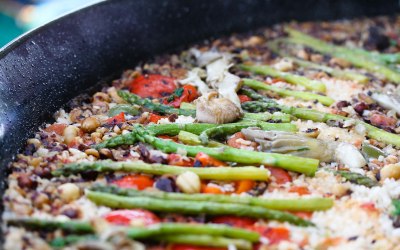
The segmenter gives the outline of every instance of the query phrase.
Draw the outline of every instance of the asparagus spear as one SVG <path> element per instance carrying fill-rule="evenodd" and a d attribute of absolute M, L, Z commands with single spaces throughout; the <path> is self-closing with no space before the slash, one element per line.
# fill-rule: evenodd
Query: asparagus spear
<path fill-rule="evenodd" d="M 303 76 L 285 72 L 282 72 L 277 70 L 272 67 L 264 65 L 261 66 L 257 65 L 246 65 L 242 64 L 238 67 L 243 70 L 248 71 L 266 76 L 278 77 L 290 83 L 304 86 L 306 89 L 313 90 L 320 92 L 325 92 L 326 90 L 324 83 L 314 80 L 312 80 Z"/>
<path fill-rule="evenodd" d="M 173 136 L 178 134 L 182 130 L 190 132 L 195 134 L 199 134 L 206 129 L 211 128 L 217 126 L 217 124 L 194 123 L 192 124 L 168 124 L 150 125 L 146 127 L 147 130 L 155 135 L 165 134 Z M 130 133 L 116 136 L 102 142 L 93 147 L 97 149 L 106 148 L 111 148 L 116 147 L 122 145 L 132 145 L 137 142 L 136 133 L 132 132 Z"/>
<path fill-rule="evenodd" d="M 267 111 L 271 109 L 279 109 L 283 112 L 294 116 L 300 119 L 307 120 L 311 120 L 317 122 L 337 121 L 342 122 L 346 120 L 350 120 L 351 118 L 346 117 L 338 115 L 326 113 L 310 109 L 304 108 L 299 108 L 286 106 L 275 103 L 265 103 L 258 101 L 253 101 L 249 102 L 242 103 L 242 109 L 253 112 L 262 112 Z M 359 124 L 365 127 L 368 138 L 369 137 L 385 143 L 390 144 L 400 147 L 400 136 L 383 130 L 375 127 L 365 122 L 358 120 L 354 120 L 355 124 Z"/>
<path fill-rule="evenodd" d="M 83 235 L 85 236 L 79 235 L 66 235 L 68 236 L 58 237 L 54 238 L 50 243 L 50 246 L 57 249 L 61 248 L 65 248 L 67 246 L 78 242 L 82 242 L 98 240 L 97 236 L 95 235 Z"/>
<path fill-rule="evenodd" d="M 175 200 L 169 200 L 146 197 L 129 197 L 100 192 L 97 192 L 88 190 L 86 193 L 87 198 L 98 205 L 103 205 L 112 208 L 117 208 L 128 209 L 139 208 L 157 212 L 189 214 L 197 214 L 202 213 L 210 215 L 228 215 L 243 216 L 247 217 L 268 219 L 280 221 L 286 221 L 293 224 L 301 226 L 309 226 L 314 225 L 310 222 L 302 219 L 289 213 L 267 209 L 262 207 L 237 204 L 224 204 L 212 202 L 206 202 Z"/>
<path fill-rule="evenodd" d="M 348 181 L 355 184 L 362 185 L 368 187 L 372 187 L 377 185 L 378 183 L 370 178 L 361 174 L 347 171 L 335 171 L 336 174 L 338 174 L 344 178 Z"/>
<path fill-rule="evenodd" d="M 202 143 L 200 140 L 198 135 L 188 132 L 182 130 L 182 131 L 179 132 L 178 137 L 179 141 L 180 141 L 185 144 L 190 145 L 201 145 Z M 227 145 L 220 143 L 212 140 L 208 142 L 207 147 L 223 147 Z"/>
<path fill-rule="evenodd" d="M 169 135 L 173 136 L 177 135 L 181 131 L 186 131 L 198 135 L 205 130 L 218 126 L 218 124 L 196 123 L 190 124 L 164 124 L 150 125 L 145 128 L 154 135 Z M 93 147 L 97 149 L 106 148 L 111 148 L 123 145 L 132 145 L 137 142 L 136 133 L 132 132 L 130 133 L 116 136 L 102 142 L 93 146 Z M 281 124 L 269 123 L 264 122 L 260 123 L 263 128 L 271 130 L 290 131 L 295 131 L 298 129 L 295 125 L 288 123 Z M 277 114 L 272 116 L 277 119 L 288 119 L 288 116 Z M 249 114 L 248 118 L 249 117 L 255 118 L 258 114 Z M 256 118 L 251 120 L 257 120 Z M 249 122 L 248 120 L 245 121 Z"/>
<path fill-rule="evenodd" d="M 332 98 L 325 96 L 312 93 L 308 92 L 299 91 L 295 91 L 279 88 L 275 86 L 269 85 L 262 82 L 250 79 L 243 79 L 243 84 L 257 90 L 267 90 L 275 92 L 280 95 L 283 96 L 291 96 L 299 98 L 305 100 L 313 100 L 311 101 L 317 100 L 321 103 L 327 106 L 330 106 L 334 101 Z"/>
<path fill-rule="evenodd" d="M 279 122 L 286 123 L 290 122 L 291 120 L 291 116 L 280 112 L 271 113 L 273 114 L 267 112 L 255 114 L 256 113 L 249 113 L 245 112 L 243 117 L 242 120 L 247 121 L 253 120 L 258 121 L 271 121 L 279 123 Z"/>
<path fill-rule="evenodd" d="M 200 235 L 184 234 L 182 235 L 168 235 L 164 236 L 156 237 L 156 240 L 163 241 L 170 243 L 175 243 L 192 245 L 212 247 L 222 247 L 227 248 L 231 246 L 236 247 L 234 248 L 245 250 L 249 250 L 253 249 L 251 243 L 245 240 L 237 239 L 232 239 L 218 236 Z"/>
<path fill-rule="evenodd" d="M 16 218 L 14 219 L 7 219 L 6 221 L 7 225 L 24 227 L 30 229 L 37 229 L 49 231 L 53 231 L 59 229 L 63 230 L 67 232 L 78 234 L 88 234 L 95 233 L 90 223 L 82 221 L 66 221 L 46 220 L 31 218 Z"/>
<path fill-rule="evenodd" d="M 140 191 L 135 189 L 121 188 L 114 186 L 95 185 L 91 189 L 91 190 L 123 196 L 134 197 L 148 197 L 169 200 L 206 201 L 220 203 L 227 203 L 249 205 L 254 206 L 258 206 L 275 210 L 290 211 L 312 211 L 325 210 L 331 208 L 333 205 L 333 200 L 329 198 L 314 198 L 274 199 L 246 196 L 235 196 L 208 194 L 193 194 L 175 193 L 156 191 Z"/>
<path fill-rule="evenodd" d="M 190 232 L 190 234 L 199 235 L 220 236 L 229 238 L 233 238 L 246 240 L 250 242 L 258 242 L 260 237 L 258 233 L 251 231 L 235 227 L 218 224 L 211 224 L 183 223 L 160 223 L 152 225 L 145 227 L 131 227 L 128 229 L 126 231 L 127 236 L 132 239 L 151 239 L 158 236 L 187 234 L 185 233 Z"/>
<path fill-rule="evenodd" d="M 163 114 L 175 114 L 195 117 L 195 110 L 181 109 L 173 108 L 173 107 L 157 103 L 153 103 L 150 99 L 144 98 L 142 98 L 134 94 L 130 93 L 126 91 L 118 91 L 118 95 L 126 101 L 131 104 L 134 104 L 139 105 L 156 112 Z"/>
<path fill-rule="evenodd" d="M 364 55 L 356 50 L 331 44 L 315 38 L 294 29 L 286 28 L 286 30 L 289 34 L 291 38 L 289 41 L 298 44 L 302 44 L 322 53 L 334 56 L 338 58 L 341 58 L 353 64 L 354 66 L 368 70 L 369 72 L 376 73 L 383 76 L 387 79 L 395 83 L 400 83 L 400 74 L 394 70 L 375 60 L 371 59 L 371 57 Z"/>
<path fill-rule="evenodd" d="M 82 173 L 86 171 L 105 172 L 113 172 L 117 171 L 130 172 L 138 172 L 147 174 L 160 175 L 168 174 L 173 175 L 178 175 L 187 171 L 195 172 L 201 179 L 224 180 L 228 181 L 233 180 L 240 180 L 247 179 L 265 181 L 269 178 L 269 170 L 252 167 L 226 167 L 222 168 L 214 167 L 205 168 L 187 167 L 174 166 L 159 164 L 148 164 L 141 161 L 116 162 L 109 160 L 103 160 L 105 161 L 85 162 L 66 164 L 51 173 L 55 176 L 59 176 L 63 175 L 65 176 Z"/>
<path fill-rule="evenodd" d="M 347 80 L 351 80 L 356 81 L 360 83 L 367 83 L 369 78 L 365 76 L 365 75 L 354 72 L 347 70 L 336 69 L 328 66 L 315 63 L 305 60 L 300 59 L 292 56 L 291 57 L 289 53 L 286 53 L 279 49 L 278 44 L 280 42 L 284 42 L 288 43 L 288 41 L 284 39 L 277 39 L 273 41 L 268 43 L 268 47 L 275 53 L 283 57 L 285 57 L 299 65 L 306 68 L 310 68 L 320 70 L 336 77 Z"/>
<path fill-rule="evenodd" d="M 143 142 L 145 142 L 162 151 L 168 153 L 175 153 L 179 150 L 185 150 L 189 156 L 195 156 L 197 153 L 202 152 L 207 154 L 219 160 L 235 162 L 245 164 L 263 164 L 283 168 L 292 171 L 306 174 L 307 175 L 313 175 L 317 169 L 319 164 L 318 160 L 281 154 L 258 152 L 238 149 L 229 147 L 213 148 L 198 146 L 189 146 L 158 138 L 151 135 L 140 126 L 136 126 L 137 138 Z"/>
<path fill-rule="evenodd" d="M 258 127 L 263 129 L 260 122 L 242 122 L 244 123 L 228 124 L 224 124 L 211 128 L 204 130 L 198 137 L 203 145 L 207 145 L 212 137 L 213 138 L 224 136 L 235 133 L 241 131 L 241 129 L 251 127 Z M 268 130 L 268 126 L 267 125 L 266 130 Z M 265 124 L 269 125 L 268 123 Z"/>

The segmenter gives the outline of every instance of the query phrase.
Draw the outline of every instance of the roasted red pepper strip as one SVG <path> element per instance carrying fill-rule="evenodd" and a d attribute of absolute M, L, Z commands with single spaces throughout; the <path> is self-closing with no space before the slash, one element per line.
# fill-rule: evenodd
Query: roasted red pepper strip
<path fill-rule="evenodd" d="M 154 214 L 148 211 L 140 209 L 132 209 L 128 210 L 118 210 L 112 211 L 106 214 L 104 217 L 107 221 L 114 224 L 128 226 L 132 224 L 133 222 L 137 222 L 139 225 L 143 225 L 145 226 L 158 223 L 160 222 L 160 219 Z"/>
<path fill-rule="evenodd" d="M 268 169 L 271 173 L 271 179 L 277 183 L 278 184 L 284 184 L 292 181 L 292 177 L 289 175 L 288 171 L 285 170 L 280 168 L 271 167 L 267 167 Z"/>
<path fill-rule="evenodd" d="M 238 95 L 240 102 L 240 103 L 249 102 L 247 101 L 252 101 L 252 98 L 251 98 L 246 95 Z"/>
<path fill-rule="evenodd" d="M 253 230 L 257 232 L 264 237 L 268 239 L 270 244 L 273 245 L 273 244 L 277 244 L 282 241 L 286 240 L 287 242 L 290 238 L 290 232 L 287 228 L 283 227 L 273 227 L 259 226 L 255 226 L 254 225 Z"/>
<path fill-rule="evenodd" d="M 153 74 L 147 75 L 142 75 L 135 78 L 132 81 L 129 85 L 129 91 L 143 98 L 162 98 L 171 95 L 177 87 L 176 80 L 174 78 L 161 75 Z"/>
<path fill-rule="evenodd" d="M 199 95 L 195 87 L 190 85 L 186 85 L 181 88 L 176 89 L 174 92 L 171 96 L 165 99 L 164 100 L 164 104 L 166 104 L 172 106 L 176 108 L 179 108 L 182 102 L 191 102 L 196 99 L 197 99 Z"/>
<path fill-rule="evenodd" d="M 236 182 L 236 188 L 235 193 L 238 194 L 245 192 L 247 192 L 251 190 L 255 185 L 255 181 L 251 180 L 241 180 Z"/>
<path fill-rule="evenodd" d="M 195 157 L 195 161 L 196 161 L 200 162 L 201 166 L 205 167 L 208 166 L 214 166 L 218 167 L 223 166 L 227 166 L 227 164 L 208 155 L 202 152 L 199 152 Z"/>
<path fill-rule="evenodd" d="M 106 120 L 108 121 L 105 121 L 109 124 L 117 124 L 122 123 L 126 121 L 125 119 L 125 115 L 124 112 L 121 112 L 121 113 Z"/>
<path fill-rule="evenodd" d="M 155 115 L 157 114 L 150 113 L 148 120 L 148 121 L 153 123 L 157 123 L 160 119 L 165 118 L 165 116 Z"/>
<path fill-rule="evenodd" d="M 114 181 L 112 183 L 122 188 L 135 188 L 139 190 L 142 190 L 149 187 L 153 187 L 154 181 L 151 177 L 143 175 L 129 175 Z"/>

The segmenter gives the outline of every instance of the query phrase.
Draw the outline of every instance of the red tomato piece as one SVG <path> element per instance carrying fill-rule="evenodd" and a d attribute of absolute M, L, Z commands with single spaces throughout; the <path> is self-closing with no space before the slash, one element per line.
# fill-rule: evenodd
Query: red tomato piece
<path fill-rule="evenodd" d="M 247 192 L 251 190 L 254 186 L 255 185 L 255 181 L 251 180 L 241 180 L 236 182 L 236 189 L 235 193 L 238 194 L 245 192 Z"/>
<path fill-rule="evenodd" d="M 243 217 L 234 216 L 230 216 L 226 215 L 228 216 L 221 216 L 215 217 L 211 220 L 213 223 L 222 224 L 226 224 L 234 227 L 247 228 L 251 227 L 255 224 L 256 220 L 254 219 Z"/>
<path fill-rule="evenodd" d="M 53 132 L 59 135 L 63 135 L 64 131 L 64 130 L 67 126 L 67 124 L 53 124 L 48 127 L 44 129 L 45 131 L 50 133 Z"/>
<path fill-rule="evenodd" d="M 160 222 L 160 220 L 156 215 L 149 211 L 140 209 L 129 209 L 131 210 L 125 209 L 127 210 L 118 210 L 112 211 L 106 214 L 104 217 L 107 221 L 113 224 L 129 226 L 133 221 L 139 221 L 145 226 L 158 223 Z"/>
<path fill-rule="evenodd" d="M 143 75 L 139 76 L 132 80 L 129 86 L 129 90 L 133 93 L 143 98 L 160 98 L 168 96 L 172 94 L 177 87 L 176 81 L 174 78 L 161 75 L 153 74 Z"/>
<path fill-rule="evenodd" d="M 289 192 L 296 193 L 298 193 L 300 195 L 305 195 L 310 194 L 310 192 L 308 188 L 304 186 L 292 186 L 291 188 L 290 186 Z"/>
<path fill-rule="evenodd" d="M 160 119 L 165 118 L 165 116 L 155 115 L 157 114 L 150 113 L 148 120 L 148 121 L 153 123 L 157 123 Z"/>
<path fill-rule="evenodd" d="M 197 246 L 182 244 L 171 244 L 173 245 L 169 245 L 167 249 L 170 250 L 226 250 L 226 248 L 215 247 L 201 246 Z"/>
<path fill-rule="evenodd" d="M 378 210 L 375 205 L 375 204 L 371 202 L 367 202 L 360 205 L 362 206 L 359 206 L 369 212 L 377 212 Z"/>
<path fill-rule="evenodd" d="M 290 238 L 290 232 L 287 228 L 283 227 L 273 227 L 259 226 L 255 226 L 254 225 L 253 230 L 257 232 L 264 237 L 268 239 L 271 245 L 276 244 L 277 244 L 282 241 L 286 240 L 287 242 Z"/>
<path fill-rule="evenodd" d="M 190 158 L 184 159 L 181 155 L 177 154 L 169 154 L 168 157 L 168 165 L 182 166 L 186 166 L 187 167 L 193 166 L 194 160 Z"/>
<path fill-rule="evenodd" d="M 135 188 L 139 190 L 142 190 L 153 186 L 154 182 L 154 181 L 151 177 L 143 175 L 129 175 L 114 181 L 112 183 L 122 188 Z"/>
<path fill-rule="evenodd" d="M 223 166 L 227 166 L 227 164 L 226 163 L 216 159 L 202 152 L 199 152 L 195 157 L 195 161 L 196 161 L 200 162 L 203 167 L 210 166 L 214 166 L 218 167 Z"/>
<path fill-rule="evenodd" d="M 252 99 L 246 95 L 238 95 L 240 102 L 243 103 L 250 101 L 252 101 Z"/>
<path fill-rule="evenodd" d="M 164 104 L 166 104 L 172 106 L 176 108 L 179 108 L 182 102 L 191 102 L 196 99 L 197 99 L 199 95 L 195 87 L 191 85 L 186 85 L 181 88 L 176 89 L 172 95 L 164 100 Z"/>
<path fill-rule="evenodd" d="M 293 181 L 292 180 L 292 178 L 289 174 L 288 171 L 285 170 L 280 168 L 271 167 L 267 167 L 271 173 L 271 175 L 274 179 L 277 184 L 282 184 Z"/>
<path fill-rule="evenodd" d="M 125 119 L 125 115 L 124 112 L 121 112 L 121 113 L 106 120 L 108 121 L 105 121 L 109 124 L 115 124 L 113 125 L 117 124 L 122 123 L 126 121 Z"/>

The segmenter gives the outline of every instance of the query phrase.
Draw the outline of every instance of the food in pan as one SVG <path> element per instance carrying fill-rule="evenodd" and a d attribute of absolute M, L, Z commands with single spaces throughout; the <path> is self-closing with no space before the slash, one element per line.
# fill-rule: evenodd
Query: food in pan
<path fill-rule="evenodd" d="M 400 127 L 400 93 L 397 86 L 400 82 L 398 19 L 382 18 L 315 23 L 293 23 L 204 42 L 179 53 L 161 56 L 125 72 L 122 77 L 92 96 L 81 95 L 56 114 L 54 123 L 45 125 L 28 141 L 25 149 L 11 164 L 7 190 L 3 198 L 5 209 L 3 216 L 6 249 L 258 249 L 397 249 L 400 242 Z"/>

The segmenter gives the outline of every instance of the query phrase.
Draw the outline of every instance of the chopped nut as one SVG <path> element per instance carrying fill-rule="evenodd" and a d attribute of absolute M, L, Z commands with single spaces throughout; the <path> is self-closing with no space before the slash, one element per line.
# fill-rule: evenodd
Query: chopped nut
<path fill-rule="evenodd" d="M 63 133 L 64 137 L 64 141 L 67 145 L 68 144 L 73 141 L 76 136 L 77 136 L 79 132 L 79 128 L 76 127 L 72 125 L 70 125 L 65 128 Z"/>
<path fill-rule="evenodd" d="M 98 93 L 94 94 L 93 99 L 93 103 L 106 102 L 110 102 L 111 100 L 108 94 L 101 92 L 96 92 Z"/>
<path fill-rule="evenodd" d="M 99 152 L 95 149 L 92 148 L 90 149 L 85 150 L 85 152 L 87 155 L 91 155 L 97 158 L 99 158 L 100 155 Z"/>
<path fill-rule="evenodd" d="M 396 164 L 390 164 L 386 165 L 380 170 L 380 174 L 381 180 L 384 180 L 390 178 L 396 179 L 394 180 L 400 179 L 400 164 L 398 163 Z"/>
<path fill-rule="evenodd" d="M 92 116 L 93 117 L 89 117 L 84 120 L 83 121 L 81 124 L 81 128 L 86 132 L 92 132 L 94 131 L 101 125 L 98 119 L 97 118 Z"/>
<path fill-rule="evenodd" d="M 192 172 L 188 171 L 179 175 L 176 180 L 176 184 L 179 188 L 179 189 L 185 193 L 198 193 L 200 192 L 201 184 L 199 176 Z"/>
<path fill-rule="evenodd" d="M 101 155 L 107 158 L 112 158 L 113 156 L 111 150 L 107 148 L 103 148 L 99 150 L 100 155 Z"/>
<path fill-rule="evenodd" d="M 343 68 L 349 67 L 352 65 L 347 61 L 346 60 L 339 58 L 337 58 L 333 57 L 335 58 L 330 58 L 332 59 L 328 62 L 333 65 L 337 65 Z"/>
<path fill-rule="evenodd" d="M 27 142 L 28 146 L 30 144 L 32 144 L 36 147 L 34 148 L 37 149 L 41 146 L 41 144 L 40 140 L 39 140 L 35 138 L 30 138 L 32 139 L 28 139 Z"/>
<path fill-rule="evenodd" d="M 79 187 L 75 184 L 71 183 L 66 183 L 61 185 L 57 188 L 57 190 L 60 195 L 60 197 L 63 201 L 68 203 L 79 198 L 80 196 L 80 191 Z"/>

